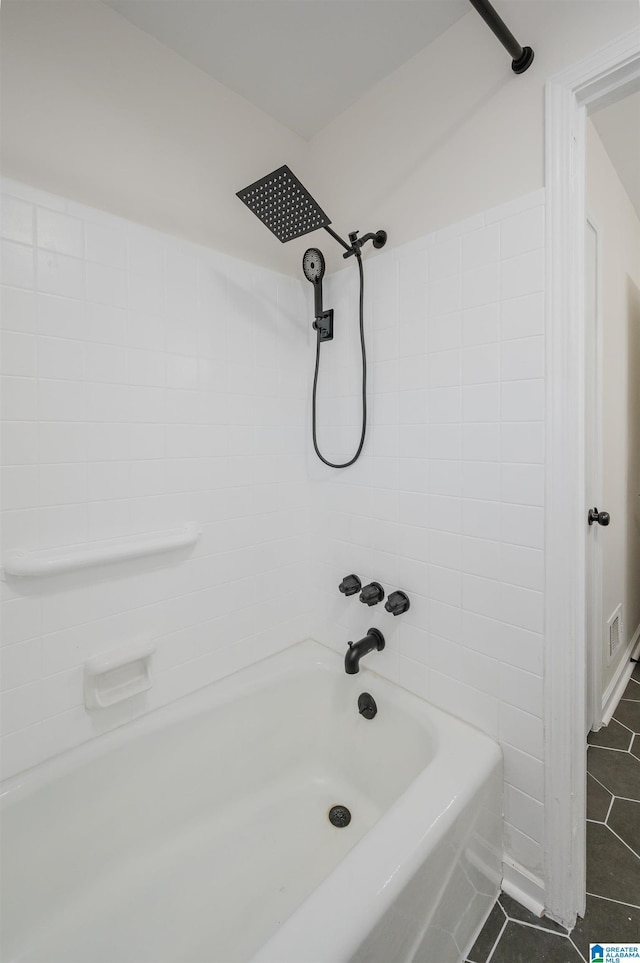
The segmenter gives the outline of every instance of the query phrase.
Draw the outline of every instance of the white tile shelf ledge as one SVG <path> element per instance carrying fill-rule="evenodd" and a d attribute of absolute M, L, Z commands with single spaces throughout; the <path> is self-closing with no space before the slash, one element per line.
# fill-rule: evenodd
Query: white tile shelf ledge
<path fill-rule="evenodd" d="M 24 578 L 31 578 L 51 576 L 91 567 L 106 565 L 161 554 L 195 545 L 202 533 L 195 525 L 190 523 L 180 528 L 155 533 L 84 544 L 57 549 L 25 553 L 19 552 L 10 552 L 3 558 L 3 575 Z"/>

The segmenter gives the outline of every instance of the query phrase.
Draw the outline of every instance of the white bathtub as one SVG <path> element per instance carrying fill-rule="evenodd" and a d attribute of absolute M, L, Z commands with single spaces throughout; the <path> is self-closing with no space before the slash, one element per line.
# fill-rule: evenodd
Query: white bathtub
<path fill-rule="evenodd" d="M 376 653 L 365 657 L 360 674 L 347 676 L 339 656 L 315 642 L 305 642 L 5 783 L 2 795 L 3 963 L 347 963 L 400 963 L 411 960 L 445 963 L 462 960 L 488 912 L 499 886 L 501 861 L 501 757 L 497 745 L 486 736 L 373 674 Z M 326 816 L 333 804 L 346 804 L 353 815 L 348 828 L 334 828 Z M 358 714 L 357 698 L 364 690 L 374 695 L 379 713 L 370 721 Z"/>

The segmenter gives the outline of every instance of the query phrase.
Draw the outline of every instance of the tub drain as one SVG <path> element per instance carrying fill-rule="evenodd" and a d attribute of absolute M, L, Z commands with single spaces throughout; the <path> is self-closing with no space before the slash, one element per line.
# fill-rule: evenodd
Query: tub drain
<path fill-rule="evenodd" d="M 351 822 L 351 814 L 348 808 L 342 805 L 335 805 L 329 810 L 328 817 L 332 825 L 341 828 L 346 827 Z"/>

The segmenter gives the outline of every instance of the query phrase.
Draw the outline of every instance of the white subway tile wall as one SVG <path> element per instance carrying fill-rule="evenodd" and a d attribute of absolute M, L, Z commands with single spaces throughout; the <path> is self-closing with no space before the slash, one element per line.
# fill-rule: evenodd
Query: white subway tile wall
<path fill-rule="evenodd" d="M 2 201 L 2 552 L 31 551 L 169 529 L 194 521 L 203 531 L 195 551 L 45 579 L 1 581 L 2 769 L 6 777 L 307 636 L 310 598 L 304 578 L 307 553 L 308 488 L 304 444 L 309 368 L 300 364 L 312 343 L 301 283 L 13 182 L 4 181 Z M 101 713 L 87 712 L 83 704 L 83 663 L 92 656 L 142 636 L 156 640 L 153 690 Z"/>
<path fill-rule="evenodd" d="M 14 773 L 311 634 L 339 651 L 374 624 L 385 633 L 387 648 L 368 657 L 375 670 L 498 738 L 504 749 L 507 854 L 535 874 L 541 874 L 542 792 L 542 679 L 544 435 L 543 192 L 537 192 L 407 245 L 366 257 L 366 322 L 369 350 L 369 430 L 363 456 L 351 469 L 337 473 L 318 462 L 310 447 L 309 390 L 314 348 L 309 286 L 21 185 L 6 182 L 3 203 L 3 550 L 27 551 L 167 529 L 193 520 L 204 530 L 194 553 L 35 582 L 2 581 L 3 762 L 5 774 Z M 321 448 L 332 461 L 350 458 L 358 444 L 360 421 L 357 273 L 351 265 L 325 281 L 325 303 L 335 309 L 335 340 L 322 347 L 318 401 L 318 435 Z M 157 639 L 153 689 L 147 694 L 99 714 L 84 710 L 81 667 L 87 658 L 141 636 Z M 409 593 L 412 607 L 399 619 L 338 594 L 339 579 L 350 572 Z"/>
<path fill-rule="evenodd" d="M 332 473 L 310 458 L 314 510 L 311 519 L 317 586 L 312 635 L 340 650 L 375 625 L 386 635 L 386 650 L 367 657 L 373 669 L 486 731 L 501 742 L 505 755 L 506 852 L 530 872 L 540 876 L 543 809 L 542 731 L 544 431 L 544 192 L 535 193 L 401 248 L 383 252 L 366 263 L 369 336 L 369 393 L 372 428 L 360 462 L 344 473 Z M 330 460 L 348 459 L 357 445 L 360 411 L 357 398 L 360 368 L 355 333 L 356 273 L 351 267 L 325 283 L 325 302 L 335 310 L 335 341 L 323 348 L 318 404 L 320 445 Z M 388 591 L 403 588 L 412 598 L 409 612 L 395 619 L 378 605 L 370 609 L 336 592 L 340 578 L 353 570 L 365 581 L 378 580 Z"/>

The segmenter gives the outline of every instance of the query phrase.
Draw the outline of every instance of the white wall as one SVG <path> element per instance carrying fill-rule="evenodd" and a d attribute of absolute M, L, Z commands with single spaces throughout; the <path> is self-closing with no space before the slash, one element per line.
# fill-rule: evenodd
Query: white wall
<path fill-rule="evenodd" d="M 640 628 L 640 445 L 640 401 L 637 390 L 640 359 L 640 220 L 618 177 L 594 126 L 590 121 L 587 125 L 587 211 L 597 229 L 599 246 L 600 322 L 602 328 L 603 472 L 602 508 L 611 514 L 611 525 L 597 534 L 601 542 L 603 579 L 602 672 L 603 693 L 618 672 L 630 641 Z M 622 625 L 623 633 L 618 651 L 610 662 L 607 622 L 621 602 L 623 607 Z"/>
<path fill-rule="evenodd" d="M 308 368 L 298 362 L 307 340 L 299 282 L 12 182 L 5 182 L 2 200 L 2 552 L 38 550 L 174 528 L 192 520 L 204 530 L 197 548 L 192 552 L 34 581 L 14 578 L 1 582 L 2 774 L 18 771 L 260 658 L 307 635 L 309 598 L 305 583 L 307 492 L 303 439 Z M 110 710 L 89 712 L 83 706 L 83 662 L 141 636 L 157 641 L 153 690 Z"/>
<path fill-rule="evenodd" d="M 235 196 L 235 192 L 287 161 L 296 171 L 305 141 L 96 0 L 4 0 L 0 13 L 2 97 L 2 170 L 4 175 L 259 264 L 295 272 L 283 249 Z"/>
<path fill-rule="evenodd" d="M 400 244 L 544 186 L 544 86 L 549 77 L 625 32 L 640 25 L 640 9 L 637 2 L 564 2 L 556 0 L 526 0 L 495 4 L 520 42 L 534 47 L 535 63 L 520 77 L 512 73 L 510 58 L 474 10 L 403 66 L 371 90 L 312 139 L 311 172 L 314 180 L 322 184 L 325 209 L 333 212 L 336 229 L 387 229 L 392 244 Z"/>
<path fill-rule="evenodd" d="M 549 76 L 640 23 L 637 0 L 521 0 L 496 5 L 519 40 L 536 48 L 534 65 L 519 78 L 511 70 L 509 56 L 474 10 L 306 142 L 95 0 L 4 0 L 0 13 L 2 28 L 2 166 L 6 175 L 252 261 L 296 275 L 308 238 L 281 246 L 234 196 L 236 191 L 283 163 L 289 164 L 332 218 L 338 233 L 386 228 L 392 245 L 400 244 L 543 186 L 543 87 Z M 340 261 L 340 249 L 331 241 L 324 251 L 335 269 Z"/>
<path fill-rule="evenodd" d="M 370 428 L 363 455 L 354 467 L 334 473 L 309 456 L 313 491 L 312 534 L 317 565 L 314 635 L 341 651 L 375 625 L 386 635 L 386 649 L 366 657 L 367 665 L 500 740 L 505 756 L 505 838 L 507 859 L 542 878 L 543 786 L 542 716 L 544 527 L 544 193 L 539 191 L 367 261 L 368 296 Z M 360 369 L 356 319 L 357 273 L 351 266 L 326 284 L 325 305 L 335 308 L 335 340 L 322 347 L 319 405 L 319 437 L 322 450 L 331 460 L 349 458 L 358 443 L 360 410 L 358 395 Z M 340 578 L 353 571 L 365 582 L 378 580 L 388 592 L 403 588 L 411 598 L 410 612 L 397 617 L 338 594 Z"/>

